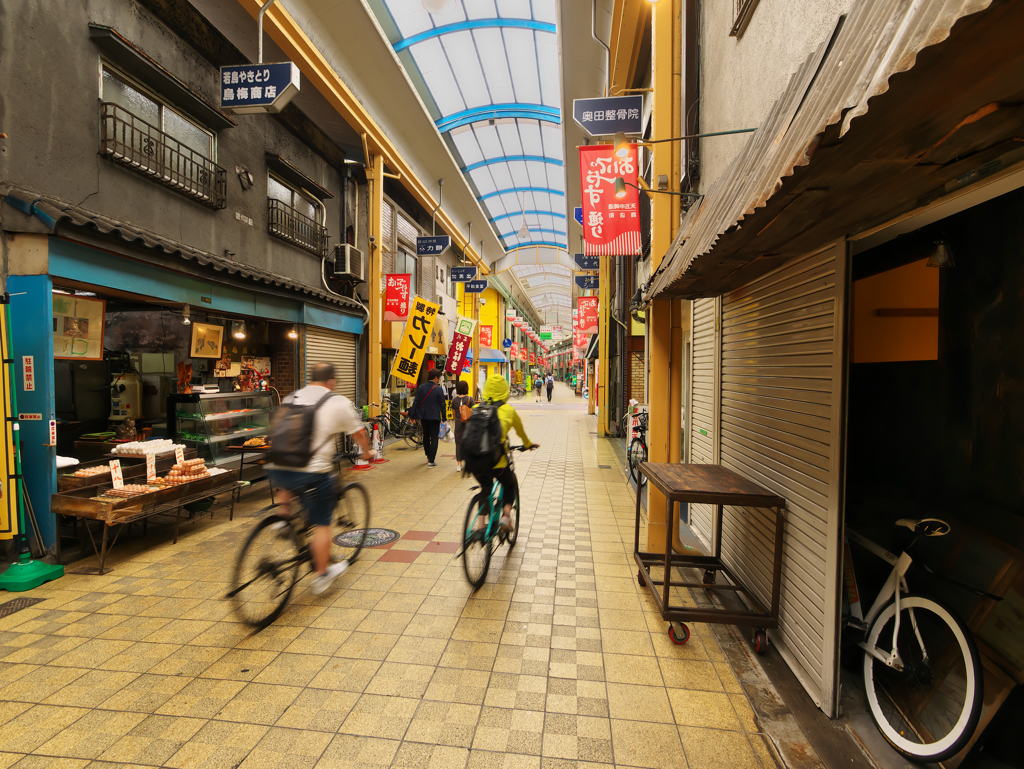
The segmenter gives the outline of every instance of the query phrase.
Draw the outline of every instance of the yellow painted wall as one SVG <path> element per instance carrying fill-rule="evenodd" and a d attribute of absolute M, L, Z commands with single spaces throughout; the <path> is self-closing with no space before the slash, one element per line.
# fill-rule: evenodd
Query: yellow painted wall
<path fill-rule="evenodd" d="M 488 288 L 480 296 L 484 301 L 480 309 L 480 326 L 492 325 L 492 338 L 490 347 L 501 351 L 501 333 L 505 310 L 505 300 L 495 288 Z M 458 289 L 459 300 L 458 304 L 460 316 L 471 317 L 473 312 L 473 295 L 464 293 L 461 283 Z M 485 372 L 484 379 L 492 375 L 501 373 L 499 364 L 481 364 L 481 372 Z M 468 383 L 472 389 L 472 375 L 464 372 L 459 378 Z"/>
<path fill-rule="evenodd" d="M 931 317 L 905 317 L 879 315 L 879 312 L 920 311 L 928 310 L 938 313 L 940 269 L 927 267 L 927 259 L 855 281 L 853 288 L 852 363 L 937 360 L 939 321 L 937 314 Z"/>

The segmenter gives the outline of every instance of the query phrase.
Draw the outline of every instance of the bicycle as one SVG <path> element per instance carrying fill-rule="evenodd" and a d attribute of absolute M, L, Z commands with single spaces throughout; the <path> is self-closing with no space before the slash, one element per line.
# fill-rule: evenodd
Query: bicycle
<path fill-rule="evenodd" d="M 422 424 L 407 417 L 407 412 L 398 412 L 397 416 L 393 415 L 390 409 L 382 411 L 381 415 L 370 420 L 371 424 L 375 420 L 380 420 L 382 441 L 389 434 L 404 440 L 410 448 L 422 448 L 423 440 Z M 373 403 L 372 406 L 379 407 L 378 403 Z"/>
<path fill-rule="evenodd" d="M 486 492 L 482 490 L 472 498 L 467 510 L 464 528 L 464 541 L 462 551 L 464 569 L 467 579 L 475 591 L 484 584 L 489 569 L 491 556 L 495 547 L 493 540 L 498 539 L 498 545 L 508 543 L 510 551 L 517 541 L 519 524 L 519 496 L 517 495 L 510 514 L 511 528 L 507 533 L 499 527 L 499 522 L 503 509 L 501 484 L 495 479 L 490 490 Z M 508 471 L 514 472 L 514 452 L 532 450 L 540 445 L 535 443 L 530 449 L 520 446 L 510 446 L 508 454 Z M 487 515 L 487 525 L 481 530 L 474 529 L 477 515 Z M 481 488 L 473 486 L 474 491 Z"/>
<path fill-rule="evenodd" d="M 510 386 L 510 397 L 514 399 L 522 399 L 526 394 L 526 389 L 522 386 L 518 384 L 514 384 Z"/>
<path fill-rule="evenodd" d="M 936 519 L 900 519 L 895 525 L 908 528 L 917 535 L 899 557 L 847 528 L 845 580 L 850 610 L 843 618 L 844 635 L 864 651 L 863 676 L 870 713 L 882 735 L 896 751 L 915 762 L 940 762 L 958 753 L 970 739 L 980 718 L 983 698 L 983 676 L 981 660 L 969 629 L 951 608 L 940 602 L 920 595 L 909 595 L 906 574 L 913 560 L 908 552 L 921 536 L 941 536 L 950 532 L 949 523 Z M 863 616 L 848 542 L 856 542 L 894 567 L 867 615 Z M 941 577 L 967 590 L 998 601 L 1002 599 L 947 578 Z"/>
<path fill-rule="evenodd" d="M 627 453 L 627 458 L 631 480 L 640 486 L 647 484 L 647 478 L 638 470 L 640 464 L 648 460 L 648 447 L 646 441 L 646 434 L 648 426 L 648 412 L 640 412 L 637 416 L 638 424 L 634 431 L 634 437 L 630 443 Z"/>
<path fill-rule="evenodd" d="M 304 577 L 315 573 L 309 544 L 311 527 L 306 524 L 303 495 L 294 495 L 303 509 L 300 513 L 287 517 L 274 513 L 262 518 L 250 534 L 238 555 L 233 578 L 233 589 L 226 596 L 235 602 L 237 612 L 244 622 L 257 630 L 265 628 L 277 619 L 284 610 L 297 582 Z M 332 543 L 330 561 L 336 563 L 346 560 L 351 564 L 355 563 L 366 541 L 370 525 L 370 502 L 368 492 L 361 484 L 353 482 L 341 485 L 339 461 L 359 455 L 339 454 L 334 457 L 338 487 L 338 500 L 332 519 Z M 259 514 L 271 512 L 277 505 L 262 509 Z M 300 567 L 309 563 L 309 570 L 300 575 Z"/>

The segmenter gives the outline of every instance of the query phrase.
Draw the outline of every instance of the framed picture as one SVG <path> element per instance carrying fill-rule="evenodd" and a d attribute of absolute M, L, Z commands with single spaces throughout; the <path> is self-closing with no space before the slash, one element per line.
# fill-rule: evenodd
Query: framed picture
<path fill-rule="evenodd" d="M 53 294 L 53 334 L 55 359 L 102 360 L 105 323 L 105 304 L 103 300 L 78 297 L 64 294 Z"/>
<path fill-rule="evenodd" d="M 222 354 L 222 346 L 224 327 L 222 326 L 196 322 L 192 324 L 192 337 L 190 357 L 197 358 L 220 358 Z"/>

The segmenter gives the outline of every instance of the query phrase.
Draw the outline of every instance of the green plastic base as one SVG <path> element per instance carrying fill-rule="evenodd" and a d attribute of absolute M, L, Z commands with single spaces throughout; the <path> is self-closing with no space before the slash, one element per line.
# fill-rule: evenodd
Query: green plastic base
<path fill-rule="evenodd" d="M 12 592 L 23 592 L 39 586 L 46 582 L 61 578 L 64 574 L 64 566 L 46 563 L 41 561 L 31 560 L 24 563 L 14 563 L 0 577 L 0 589 Z"/>

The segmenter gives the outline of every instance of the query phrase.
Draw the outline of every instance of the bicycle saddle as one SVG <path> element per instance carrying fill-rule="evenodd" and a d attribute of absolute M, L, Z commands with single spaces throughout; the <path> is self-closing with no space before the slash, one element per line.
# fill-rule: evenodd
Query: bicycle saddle
<path fill-rule="evenodd" d="M 898 527 L 905 527 L 920 535 L 929 536 L 941 536 L 949 533 L 951 529 L 950 525 L 946 522 L 935 518 L 927 518 L 925 519 L 900 519 L 895 522 Z"/>

